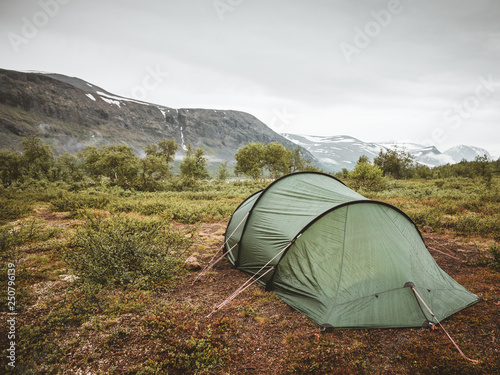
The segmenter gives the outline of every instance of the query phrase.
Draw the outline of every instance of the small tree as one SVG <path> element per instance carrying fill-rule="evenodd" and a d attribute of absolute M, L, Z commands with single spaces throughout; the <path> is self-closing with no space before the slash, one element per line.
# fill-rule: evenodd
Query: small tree
<path fill-rule="evenodd" d="M 42 143 L 40 138 L 34 135 L 23 137 L 21 143 L 23 150 L 21 157 L 21 163 L 26 175 L 36 179 L 48 178 L 54 159 L 53 153 L 50 147 Z"/>
<path fill-rule="evenodd" d="M 286 174 L 290 171 L 291 162 L 293 153 L 282 145 L 283 144 L 277 142 L 273 142 L 268 144 L 265 148 L 265 165 L 270 173 L 270 178 L 277 178 L 282 176 Z"/>
<path fill-rule="evenodd" d="M 302 147 L 298 146 L 292 150 L 291 159 L 291 172 L 295 172 L 304 170 L 306 162 L 306 160 L 302 157 L 301 152 L 301 148 Z"/>
<path fill-rule="evenodd" d="M 55 168 L 57 176 L 57 179 L 67 182 L 75 182 L 83 180 L 83 171 L 81 162 L 79 161 L 77 157 L 66 152 L 58 157 L 55 162 Z"/>
<path fill-rule="evenodd" d="M 404 151 L 400 150 L 392 150 L 390 149 L 385 151 L 380 150 L 379 154 L 374 160 L 374 165 L 378 166 L 382 171 L 384 175 L 389 175 L 396 179 L 407 178 L 411 177 L 413 172 L 414 166 L 414 158 L 408 153 Z"/>
<path fill-rule="evenodd" d="M 314 171 L 319 172 L 322 170 L 312 164 L 310 160 L 302 156 L 302 149 L 300 146 L 296 146 L 291 152 L 290 172 L 305 171 Z"/>
<path fill-rule="evenodd" d="M 342 168 L 341 172 L 338 173 L 340 178 L 344 178 L 344 179 L 349 177 L 349 171 L 346 167 Z"/>
<path fill-rule="evenodd" d="M 265 147 L 263 143 L 253 143 L 253 142 L 239 149 L 235 155 L 236 163 L 234 169 L 235 175 L 243 174 L 248 176 L 254 179 L 257 179 L 263 175 L 263 169 L 265 165 Z"/>
<path fill-rule="evenodd" d="M 95 146 L 87 146 L 79 153 L 79 157 L 83 159 L 82 167 L 83 167 L 85 173 L 92 178 L 97 180 L 102 174 L 102 172 L 98 163 L 101 157 L 99 149 Z"/>
<path fill-rule="evenodd" d="M 483 178 L 487 185 L 490 186 L 492 181 L 494 168 L 487 155 L 486 154 L 482 156 L 476 156 L 473 163 L 474 174 L 479 176 Z"/>
<path fill-rule="evenodd" d="M 147 145 L 145 149 L 146 155 L 140 162 L 140 182 L 143 189 L 152 189 L 156 187 L 159 182 L 171 176 L 170 165 L 173 162 L 178 145 L 174 140 L 163 139 L 156 144 Z"/>
<path fill-rule="evenodd" d="M 425 165 L 419 164 L 417 163 L 415 166 L 415 176 L 413 177 L 429 179 L 432 178 L 433 172 L 431 168 Z"/>
<path fill-rule="evenodd" d="M 158 142 L 157 147 L 156 155 L 160 157 L 169 165 L 174 161 L 175 154 L 178 148 L 178 144 L 172 139 L 163 139 Z"/>
<path fill-rule="evenodd" d="M 217 180 L 222 181 L 224 182 L 229 176 L 229 171 L 227 168 L 227 161 L 220 163 L 217 175 Z"/>
<path fill-rule="evenodd" d="M 21 156 L 18 152 L 10 150 L 0 150 L 0 177 L 2 184 L 6 187 L 10 185 L 21 178 Z"/>
<path fill-rule="evenodd" d="M 363 188 L 369 190 L 380 190 L 383 186 L 383 173 L 381 169 L 373 164 L 362 161 L 355 166 L 354 170 L 349 173 L 349 177 L 353 182 L 355 189 Z"/>
<path fill-rule="evenodd" d="M 156 188 L 160 182 L 166 178 L 170 175 L 170 169 L 168 165 L 159 157 L 155 155 L 146 155 L 139 163 L 140 186 L 142 189 L 149 190 Z"/>
<path fill-rule="evenodd" d="M 113 145 L 104 147 L 101 153 L 101 157 L 98 163 L 99 167 L 110 180 L 122 186 L 130 186 L 134 181 L 137 175 L 139 167 L 139 159 L 133 152 L 133 148 L 124 144 L 122 145 Z"/>
<path fill-rule="evenodd" d="M 105 176 L 109 178 L 111 182 L 126 187 L 130 186 L 135 182 L 139 169 L 139 163 L 140 159 L 133 153 L 133 149 L 129 146 L 123 144 L 121 145 L 115 145 L 105 146 L 99 149 L 94 146 L 87 146 L 80 155 L 84 158 L 83 165 L 84 169 L 88 174 L 96 179 L 101 176 Z"/>
<path fill-rule="evenodd" d="M 360 156 L 357 162 L 357 164 L 364 163 L 370 163 L 370 162 L 369 158 L 365 155 L 361 155 L 363 156 Z"/>
<path fill-rule="evenodd" d="M 209 175 L 206 169 L 207 163 L 207 158 L 204 156 L 205 152 L 203 148 L 199 148 L 194 151 L 190 143 L 188 143 L 185 157 L 180 165 L 181 177 L 187 179 L 191 179 L 200 180 L 209 178 Z"/>

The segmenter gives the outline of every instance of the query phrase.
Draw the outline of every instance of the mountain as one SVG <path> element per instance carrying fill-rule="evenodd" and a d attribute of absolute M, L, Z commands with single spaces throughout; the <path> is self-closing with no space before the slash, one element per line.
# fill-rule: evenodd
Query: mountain
<path fill-rule="evenodd" d="M 344 135 L 334 136 L 321 136 L 299 135 L 284 133 L 284 137 L 312 153 L 324 167 L 328 171 L 337 172 L 345 168 L 349 170 L 354 168 L 360 156 L 365 155 L 372 159 L 379 153 L 380 145 L 373 143 L 366 143 L 356 138 Z"/>
<path fill-rule="evenodd" d="M 402 150 L 411 154 L 417 162 L 431 167 L 434 166 L 458 162 L 463 159 L 472 160 L 478 155 L 486 155 L 490 157 L 488 151 L 475 147 L 462 145 L 450 149 L 443 153 L 433 146 L 426 146 L 414 143 L 402 142 L 383 142 L 379 143 L 369 142 L 364 142 L 356 138 L 344 135 L 332 136 L 321 136 L 299 135 L 286 133 L 282 136 L 311 152 L 324 167 L 326 171 L 337 172 L 345 168 L 349 170 L 353 169 L 357 162 L 360 156 L 365 155 L 371 159 L 377 156 L 381 149 L 384 151 L 391 149 Z"/>
<path fill-rule="evenodd" d="M 74 153 L 89 145 L 105 145 L 123 142 L 132 147 L 137 154 L 143 156 L 145 145 L 157 142 L 164 138 L 175 139 L 180 146 L 180 155 L 189 141 L 195 147 L 203 147 L 212 161 L 227 161 L 234 164 L 234 153 L 249 142 L 280 142 L 290 149 L 298 144 L 306 150 L 303 155 L 327 171 L 337 172 L 343 168 L 352 169 L 361 155 L 365 155 L 372 159 L 382 150 L 398 148 L 410 152 L 420 163 L 431 166 L 458 162 L 463 159 L 472 160 L 478 155 L 490 155 L 486 150 L 471 146 L 460 145 L 442 153 L 435 147 L 416 144 L 387 142 L 379 143 L 367 142 L 345 135 L 327 137 L 289 134 L 279 135 L 249 113 L 230 110 L 172 108 L 114 95 L 102 88 L 78 78 L 53 73 L 21 72 L 0 69 L 0 148 L 18 148 L 22 135 L 36 134 L 53 146 L 56 155 L 67 151 Z"/>
<path fill-rule="evenodd" d="M 464 145 L 460 145 L 451 148 L 445 151 L 445 154 L 451 157 L 454 163 L 457 163 L 464 159 L 467 160 L 474 160 L 476 156 L 482 156 L 486 155 L 491 160 L 491 155 L 487 150 L 480 148 L 472 146 Z"/>
<path fill-rule="evenodd" d="M 184 149 L 189 141 L 195 147 L 203 147 L 212 161 L 227 160 L 233 163 L 235 151 L 249 142 L 280 142 L 291 149 L 295 144 L 276 133 L 255 117 L 247 113 L 230 110 L 172 108 L 131 99 L 112 94 L 101 88 L 78 78 L 55 74 L 32 72 L 20 72 L 0 69 L 0 148 L 18 148 L 21 137 L 27 134 L 36 134 L 53 146 L 56 154 L 78 151 L 89 145 L 105 145 L 123 142 L 132 147 L 137 154 L 142 155 L 147 144 L 155 143 L 164 138 L 173 139 Z M 314 157 L 306 151 L 303 155 L 314 162 Z"/>
<path fill-rule="evenodd" d="M 439 151 L 435 146 L 426 146 L 414 143 L 406 142 L 383 142 L 378 144 L 388 149 L 393 149 L 402 150 L 411 154 L 415 159 L 419 163 L 431 167 L 439 165 L 443 165 L 449 163 L 453 163 L 453 159 L 448 155 Z"/>

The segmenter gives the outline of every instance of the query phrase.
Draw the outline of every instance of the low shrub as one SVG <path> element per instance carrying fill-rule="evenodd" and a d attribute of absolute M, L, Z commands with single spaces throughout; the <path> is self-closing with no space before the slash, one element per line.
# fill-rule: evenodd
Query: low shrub
<path fill-rule="evenodd" d="M 153 215 L 158 216 L 181 223 L 188 224 L 193 224 L 200 221 L 218 221 L 228 216 L 233 212 L 243 199 L 238 197 L 228 198 L 214 192 L 171 192 L 167 193 L 162 193 L 146 194 L 119 200 L 113 202 L 106 208 L 112 213 L 132 212 L 148 216 Z"/>
<path fill-rule="evenodd" d="M 370 163 L 366 162 L 362 162 L 357 164 L 353 171 L 349 172 L 348 176 L 350 181 L 352 182 L 353 187 L 357 190 L 361 189 L 373 191 L 379 191 L 383 189 L 385 183 L 382 170 L 378 167 Z"/>
<path fill-rule="evenodd" d="M 493 258 L 492 259 L 490 263 L 491 267 L 496 270 L 500 272 L 500 246 L 497 242 L 489 247 L 489 251 Z"/>
<path fill-rule="evenodd" d="M 132 285 L 139 288 L 148 288 L 156 285 L 165 285 L 178 274 L 183 255 L 190 245 L 190 240 L 181 232 L 171 229 L 168 221 L 152 219 L 140 219 L 123 215 L 107 218 L 103 216 L 92 214 L 86 214 L 85 223 L 78 229 L 71 242 L 69 251 L 65 254 L 64 259 L 70 266 L 83 282 L 105 286 L 110 285 Z"/>
<path fill-rule="evenodd" d="M 41 224 L 37 224 L 36 220 L 30 220 L 14 228 L 9 228 L 5 226 L 0 228 L 0 254 L 4 255 L 11 251 L 13 251 L 16 247 L 35 242 L 43 242 L 55 237 L 59 231 L 58 229 L 50 228 L 46 228 Z"/>
<path fill-rule="evenodd" d="M 61 197 L 51 200 L 52 210 L 58 212 L 69 212 L 74 214 L 80 210 L 85 209 L 103 209 L 107 206 L 111 199 L 108 195 L 100 194 L 92 194 L 80 192 L 81 193 L 71 193 L 63 194 Z"/>
<path fill-rule="evenodd" d="M 0 197 L 0 225 L 26 216 L 32 213 L 32 204 L 28 201 L 15 199 L 11 199 L 3 197 Z"/>
<path fill-rule="evenodd" d="M 179 314 L 158 314 L 144 317 L 142 321 L 144 331 L 153 338 L 161 343 L 162 350 L 156 355 L 158 373 L 179 374 L 219 374 L 222 366 L 231 357 L 227 337 L 228 333 L 234 332 L 233 323 L 230 319 L 223 318 L 216 322 L 207 325 L 177 324 L 180 318 Z"/>

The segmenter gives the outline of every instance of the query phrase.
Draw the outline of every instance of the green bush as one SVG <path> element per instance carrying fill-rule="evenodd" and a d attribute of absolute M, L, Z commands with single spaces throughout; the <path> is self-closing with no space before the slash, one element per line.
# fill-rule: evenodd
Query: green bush
<path fill-rule="evenodd" d="M 348 176 L 352 181 L 355 189 L 361 189 L 361 188 L 374 191 L 378 191 L 383 189 L 384 185 L 383 172 L 379 167 L 374 165 L 367 162 L 361 162 L 356 165 L 353 171 L 350 172 Z"/>
<path fill-rule="evenodd" d="M 157 372 L 152 373 L 195 374 L 219 374 L 224 363 L 231 358 L 228 340 L 227 342 L 228 333 L 234 333 L 233 322 L 229 319 L 223 318 L 217 323 L 205 325 L 197 325 L 177 324 L 182 315 L 177 312 L 153 315 L 143 317 L 141 330 L 150 336 L 152 340 L 159 342 L 162 349 L 156 359 L 157 363 L 149 362 L 148 367 L 156 368 Z M 137 373 L 150 373 L 143 367 L 136 369 Z"/>
<path fill-rule="evenodd" d="M 29 201 L 14 199 L 16 198 L 11 199 L 6 197 L 0 197 L 0 224 L 1 224 L 21 218 L 28 215 L 32 212 L 32 206 Z"/>
<path fill-rule="evenodd" d="M 148 216 L 153 215 L 186 224 L 192 224 L 201 221 L 209 222 L 218 221 L 230 215 L 243 199 L 233 194 L 225 194 L 212 191 L 207 191 L 195 192 L 187 191 L 185 192 L 145 193 L 134 196 L 126 199 L 115 200 L 106 208 L 112 213 L 134 212 L 139 214 Z"/>
<path fill-rule="evenodd" d="M 417 211 L 411 212 L 406 212 L 412 219 L 418 227 L 429 226 L 433 228 L 437 228 L 441 227 L 441 218 L 439 214 L 437 214 L 433 211 Z"/>
<path fill-rule="evenodd" d="M 454 230 L 458 233 L 468 235 L 478 234 L 483 235 L 488 235 L 498 233 L 500 232 L 500 221 L 493 217 L 467 216 L 459 216 L 454 220 L 447 224 L 447 227 Z"/>
<path fill-rule="evenodd" d="M 2 227 L 0 229 L 0 259 L 4 258 L 4 255 L 14 251 L 16 247 L 31 243 L 40 241 L 43 242 L 55 237 L 59 230 L 52 228 L 46 228 L 36 223 L 34 219 L 30 221 L 21 223 L 20 225 L 14 228 Z"/>
<path fill-rule="evenodd" d="M 122 215 L 109 218 L 96 215 L 87 215 L 85 224 L 78 230 L 72 239 L 70 249 L 66 254 L 64 258 L 83 282 L 105 286 L 110 285 L 125 285 L 129 284 L 141 288 L 147 288 L 156 283 L 163 285 L 176 277 L 182 260 L 182 256 L 190 244 L 190 240 L 183 234 L 170 228 L 170 224 L 166 220 L 140 219 Z"/>
<path fill-rule="evenodd" d="M 202 190 L 202 189 L 205 184 L 204 182 L 193 178 L 185 177 L 177 177 L 170 180 L 165 186 L 166 190 L 177 191 L 177 192 L 188 191 L 198 191 Z"/>
<path fill-rule="evenodd" d="M 52 210 L 58 212 L 66 212 L 75 213 L 80 210 L 87 209 L 103 209 L 107 206 L 110 201 L 110 196 L 103 194 L 92 194 L 80 192 L 81 193 L 72 193 L 62 194 L 62 196 L 51 200 Z"/>
<path fill-rule="evenodd" d="M 225 359 L 227 359 L 229 350 L 222 345 L 223 344 L 209 338 L 201 338 L 191 337 L 191 338 L 182 342 L 178 343 L 175 355 L 171 360 L 171 365 L 173 368 L 195 374 L 210 373 L 216 373 L 215 371 L 223 364 Z"/>

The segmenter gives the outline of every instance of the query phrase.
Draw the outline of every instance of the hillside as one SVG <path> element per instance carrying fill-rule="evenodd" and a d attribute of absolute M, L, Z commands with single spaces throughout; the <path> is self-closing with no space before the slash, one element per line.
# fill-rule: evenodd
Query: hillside
<path fill-rule="evenodd" d="M 177 109 L 134 100 L 114 95 L 99 87 L 77 78 L 56 74 L 18 72 L 0 69 L 0 148 L 18 147 L 21 136 L 27 134 L 37 134 L 49 144 L 53 145 L 55 154 L 78 151 L 89 145 L 102 145 L 123 142 L 133 147 L 136 153 L 142 155 L 145 145 L 156 142 L 164 138 L 175 139 L 178 144 L 183 147 L 189 142 L 196 147 L 204 147 L 211 160 L 233 160 L 234 153 L 249 142 L 279 142 L 288 147 L 296 147 L 293 143 L 276 133 L 252 115 L 242 112 L 230 110 L 198 109 Z M 314 160 L 312 156 L 306 152 L 305 157 Z"/>

